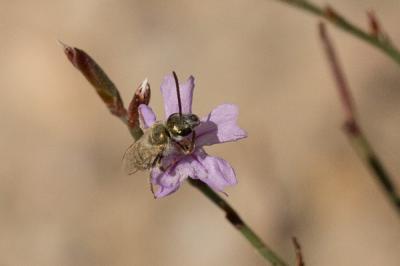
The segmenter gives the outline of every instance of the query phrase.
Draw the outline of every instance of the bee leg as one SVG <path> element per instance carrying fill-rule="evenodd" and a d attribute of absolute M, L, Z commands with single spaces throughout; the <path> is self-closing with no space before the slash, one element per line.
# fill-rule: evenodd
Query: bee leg
<path fill-rule="evenodd" d="M 152 166 L 151 167 L 153 168 L 160 163 L 161 157 L 160 159 L 161 155 L 159 153 L 155 158 L 152 163 Z"/>
<path fill-rule="evenodd" d="M 159 169 L 164 172 L 169 168 L 173 166 L 177 161 L 178 160 L 173 160 L 173 161 L 169 163 L 169 164 L 165 166 L 160 162 Z M 163 158 L 162 156 L 161 158 Z"/>
<path fill-rule="evenodd" d="M 180 147 L 184 154 L 188 155 L 192 153 L 195 147 L 195 139 L 196 135 L 194 130 L 192 133 L 192 137 L 189 144 L 187 144 L 187 142 L 183 144 L 179 142 L 174 140 L 174 144 L 175 143 Z"/>
<path fill-rule="evenodd" d="M 151 193 L 152 193 L 154 198 L 155 198 L 154 185 L 153 187 L 152 178 L 150 174 L 148 180 L 149 184 Z M 158 154 L 157 156 L 152 163 L 152 168 L 156 165 L 158 158 Z"/>
<path fill-rule="evenodd" d="M 161 153 L 158 157 L 157 161 L 157 165 L 161 171 L 165 172 L 166 168 L 163 166 L 162 161 L 161 161 L 164 157 Z"/>
<path fill-rule="evenodd" d="M 157 165 L 162 171 L 166 171 L 162 168 L 161 161 L 163 157 L 162 153 L 161 153 L 159 154 L 158 154 L 152 163 L 152 168 L 156 167 Z M 151 175 L 150 175 L 148 180 L 149 182 L 150 187 L 150 191 L 151 191 L 154 197 L 155 198 L 156 198 L 155 196 L 154 187 L 151 179 Z"/>
<path fill-rule="evenodd" d="M 187 148 L 186 147 L 186 146 L 175 140 L 172 141 L 179 146 L 184 153 L 186 153 Z"/>
<path fill-rule="evenodd" d="M 150 189 L 150 190 L 153 195 L 154 199 L 156 198 L 154 190 L 154 187 L 151 179 L 151 175 L 150 174 L 148 181 L 149 181 Z"/>
<path fill-rule="evenodd" d="M 188 154 L 192 153 L 195 147 L 195 143 L 196 133 L 194 130 L 192 133 L 192 138 L 190 144 L 188 148 Z"/>

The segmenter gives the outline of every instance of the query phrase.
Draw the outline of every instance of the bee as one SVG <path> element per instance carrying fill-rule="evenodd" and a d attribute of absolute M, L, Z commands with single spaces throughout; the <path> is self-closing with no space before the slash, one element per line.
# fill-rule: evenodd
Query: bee
<path fill-rule="evenodd" d="M 123 165 L 127 174 L 133 174 L 141 170 L 148 170 L 154 167 L 158 166 L 161 170 L 165 170 L 161 163 L 163 157 L 177 147 L 179 152 L 181 152 L 188 154 L 192 152 L 194 148 L 195 132 L 195 127 L 199 125 L 200 121 L 197 115 L 193 114 L 182 114 L 182 109 L 178 79 L 176 73 L 172 71 L 175 81 L 178 101 L 179 111 L 180 112 L 171 114 L 165 123 L 161 122 L 156 122 L 149 128 L 144 130 L 143 135 L 128 148 L 125 153 L 123 159 Z M 190 143 L 188 143 L 183 140 L 191 134 L 192 134 Z M 153 193 L 153 189 L 151 186 L 151 190 Z"/>

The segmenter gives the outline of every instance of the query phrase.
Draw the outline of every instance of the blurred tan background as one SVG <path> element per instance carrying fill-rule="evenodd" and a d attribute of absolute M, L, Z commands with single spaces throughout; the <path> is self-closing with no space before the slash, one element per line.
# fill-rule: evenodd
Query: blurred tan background
<path fill-rule="evenodd" d="M 132 140 L 127 130 L 118 120 L 110 115 L 86 80 L 66 59 L 56 40 L 84 49 L 98 61 L 117 85 L 127 104 L 139 82 L 148 77 L 152 85 L 152 106 L 160 116 L 163 110 L 159 86 L 164 75 L 175 69 L 182 80 L 192 73 L 197 78 L 193 111 L 202 116 L 222 102 L 238 104 L 241 110 L 239 124 L 249 132 L 247 140 L 208 148 L 207 152 L 227 159 L 236 170 L 240 184 L 228 190 L 230 202 L 265 241 L 292 264 L 295 257 L 291 241 L 294 234 L 302 244 L 307 265 L 400 265 L 400 226 L 398 217 L 350 146 L 341 129 L 343 114 L 317 34 L 317 18 L 273 0 L 224 1 L 5 1 L 0 4 L 0 78 L 2 90 L 0 101 L 0 265 L 264 265 L 263 261 L 234 229 L 226 222 L 222 213 L 196 190 L 186 184 L 176 194 L 161 200 L 153 200 L 147 184 L 147 172 L 125 177 L 121 170 L 121 157 Z M 350 36 L 329 27 L 355 95 L 364 128 L 377 151 L 400 186 L 400 68 L 377 50 Z M 329 3 L 359 25 L 366 25 L 365 10 L 374 9 L 394 42 L 400 44 L 399 15 L 399 0 L 333 0 Z"/>

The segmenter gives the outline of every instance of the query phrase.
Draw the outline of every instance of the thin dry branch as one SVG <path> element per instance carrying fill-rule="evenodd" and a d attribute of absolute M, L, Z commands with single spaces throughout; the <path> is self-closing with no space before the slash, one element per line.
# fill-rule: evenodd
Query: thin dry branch
<path fill-rule="evenodd" d="M 292 237 L 292 241 L 295 249 L 296 255 L 296 266 L 305 266 L 305 265 L 302 253 L 301 247 L 296 237 Z"/>
<path fill-rule="evenodd" d="M 398 64 L 400 65 L 400 52 L 394 44 L 390 42 L 386 34 L 380 34 L 376 35 L 362 29 L 354 24 L 348 19 L 331 7 L 329 6 L 322 7 L 307 0 L 276 0 L 284 3 L 307 12 L 314 15 L 324 19 L 329 22 L 333 25 L 340 29 L 369 44 L 379 49 Z M 383 32 L 381 27 L 379 31 Z"/>
<path fill-rule="evenodd" d="M 375 178 L 382 188 L 386 195 L 397 211 L 400 215 L 400 197 L 396 189 L 391 177 L 381 162 L 381 161 L 370 145 L 368 140 L 359 125 L 359 123 L 355 114 L 356 110 L 352 99 L 352 95 L 344 74 L 334 50 L 332 42 L 329 37 L 324 24 L 320 22 L 319 27 L 320 35 L 333 75 L 340 97 L 341 102 L 346 116 L 344 127 L 346 133 L 351 143 L 359 156 L 374 175 Z"/>

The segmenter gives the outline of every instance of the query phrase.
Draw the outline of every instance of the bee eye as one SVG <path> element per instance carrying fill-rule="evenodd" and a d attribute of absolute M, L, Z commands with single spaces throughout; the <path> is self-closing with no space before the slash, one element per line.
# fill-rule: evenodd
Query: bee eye
<path fill-rule="evenodd" d="M 182 128 L 179 133 L 180 136 L 185 136 L 189 135 L 192 131 L 193 130 L 189 127 L 184 127 L 186 128 Z"/>
<path fill-rule="evenodd" d="M 198 122 L 199 120 L 199 118 L 195 115 L 192 114 L 190 117 L 190 119 L 194 122 Z"/>
<path fill-rule="evenodd" d="M 199 125 L 200 123 L 200 121 L 197 115 L 191 114 L 193 115 L 190 115 L 188 122 L 189 123 L 191 128 L 193 128 Z"/>

